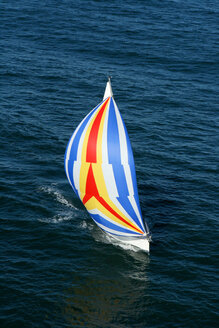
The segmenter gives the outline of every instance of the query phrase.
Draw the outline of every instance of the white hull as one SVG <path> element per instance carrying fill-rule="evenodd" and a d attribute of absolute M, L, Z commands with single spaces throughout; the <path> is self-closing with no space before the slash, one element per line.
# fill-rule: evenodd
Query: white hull
<path fill-rule="evenodd" d="M 112 235 L 110 234 L 113 238 L 121 242 L 126 244 L 131 245 L 140 249 L 148 253 L 150 252 L 150 244 L 149 240 L 146 236 L 146 235 L 142 237 L 131 238 L 118 236 Z"/>

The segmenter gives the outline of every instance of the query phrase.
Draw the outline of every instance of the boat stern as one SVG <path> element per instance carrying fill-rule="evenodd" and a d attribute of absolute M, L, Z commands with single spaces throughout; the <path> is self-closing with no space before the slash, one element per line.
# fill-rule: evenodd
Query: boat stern
<path fill-rule="evenodd" d="M 129 241 L 129 243 L 135 247 L 137 247 L 142 250 L 148 253 L 150 252 L 150 243 L 148 239 L 146 238 L 141 238 L 137 239 L 137 238 Z"/>

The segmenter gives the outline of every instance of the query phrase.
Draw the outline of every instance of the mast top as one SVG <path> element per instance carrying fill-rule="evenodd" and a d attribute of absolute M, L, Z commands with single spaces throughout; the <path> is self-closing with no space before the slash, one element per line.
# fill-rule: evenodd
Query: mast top
<path fill-rule="evenodd" d="M 108 76 L 108 82 L 107 82 L 104 95 L 103 100 L 109 97 L 113 97 L 113 94 L 111 84 L 111 76 Z"/>

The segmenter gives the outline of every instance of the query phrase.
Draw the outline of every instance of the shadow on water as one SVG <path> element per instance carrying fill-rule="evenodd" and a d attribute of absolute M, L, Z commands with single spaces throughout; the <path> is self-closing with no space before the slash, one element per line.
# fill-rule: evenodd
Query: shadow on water
<path fill-rule="evenodd" d="M 132 250 L 125 250 L 119 249 L 113 245 L 106 245 L 108 241 L 103 241 L 104 237 L 99 235 L 95 237 L 98 242 L 98 246 L 95 246 L 93 250 L 90 249 L 86 272 L 84 272 L 82 276 L 79 272 L 72 275 L 72 283 L 64 292 L 64 303 L 63 314 L 68 325 L 74 327 L 85 327 L 89 321 L 89 327 L 123 327 L 124 317 L 127 317 L 127 313 L 131 313 L 129 320 L 137 320 L 141 316 L 140 312 L 147 306 L 147 299 L 144 295 L 148 295 L 148 287 L 149 283 L 148 276 L 148 271 L 150 263 L 149 257 L 145 254 L 141 254 Z M 132 318 L 131 312 L 135 307 L 135 318 Z"/>

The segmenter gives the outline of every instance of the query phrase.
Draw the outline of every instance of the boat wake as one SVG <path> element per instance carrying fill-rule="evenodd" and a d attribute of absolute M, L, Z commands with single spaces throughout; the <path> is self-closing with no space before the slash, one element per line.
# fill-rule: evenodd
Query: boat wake
<path fill-rule="evenodd" d="M 53 187 L 48 187 L 42 186 L 44 187 L 40 187 L 40 191 L 42 191 L 48 194 L 53 196 L 56 200 L 58 202 L 65 206 L 69 207 L 70 208 L 74 208 L 72 209 L 78 210 L 78 208 L 77 208 L 72 204 L 63 196 L 59 190 L 57 190 Z"/>
<path fill-rule="evenodd" d="M 63 222 L 72 220 L 76 215 L 76 213 L 80 210 L 72 204 L 64 197 L 60 191 L 53 186 L 47 187 L 49 186 L 43 186 L 39 188 L 39 191 L 47 194 L 48 195 L 52 196 L 54 200 L 58 203 L 62 205 L 62 207 L 58 209 L 58 213 L 57 213 L 51 217 L 47 217 L 38 219 L 38 221 L 46 223 L 58 224 Z M 64 206 L 65 210 L 63 212 L 63 208 Z M 76 211 L 72 211 L 73 208 Z"/>
<path fill-rule="evenodd" d="M 79 225 L 80 229 L 88 230 L 90 231 L 94 231 L 96 227 L 91 223 L 93 222 L 89 222 L 89 224 L 87 221 L 83 220 Z"/>
<path fill-rule="evenodd" d="M 38 219 L 39 222 L 50 223 L 57 224 L 61 223 L 65 221 L 68 221 L 72 219 L 72 215 L 68 214 L 70 215 L 62 215 L 58 214 L 53 217 L 49 218 L 44 218 Z"/>

